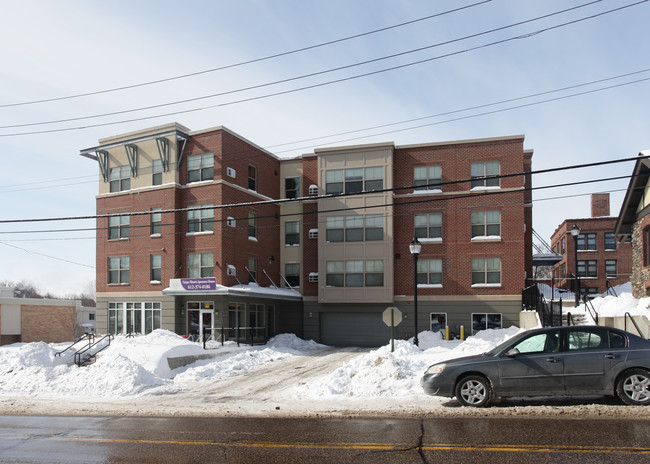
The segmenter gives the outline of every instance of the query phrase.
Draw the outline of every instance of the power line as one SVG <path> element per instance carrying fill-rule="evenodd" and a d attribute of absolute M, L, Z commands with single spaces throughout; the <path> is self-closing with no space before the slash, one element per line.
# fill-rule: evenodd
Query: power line
<path fill-rule="evenodd" d="M 151 81 L 108 89 L 60 97 L 7 104 L 1 104 L 0 108 L 21 106 L 65 100 L 108 93 L 152 85 L 215 72 L 273 59 L 323 47 L 359 38 L 428 20 L 491 2 L 493 0 L 484 0 L 479 2 L 427 16 L 381 28 L 313 45 L 240 62 L 209 69 Z"/>
<path fill-rule="evenodd" d="M 94 124 L 88 124 L 83 126 L 34 131 L 0 134 L 1 137 L 43 134 L 85 129 L 148 120 L 200 111 L 274 97 L 348 81 L 396 70 L 420 64 L 485 48 L 515 40 L 527 38 L 537 34 L 591 19 L 644 3 L 650 0 L 641 0 L 638 2 L 603 12 L 539 30 L 534 32 L 516 36 L 477 46 L 466 49 L 408 63 L 347 77 L 268 94 L 196 108 L 175 111 L 162 114 Z M 86 117 L 74 118 L 69 120 L 87 119 L 137 111 L 202 99 L 238 92 L 317 75 L 332 71 L 332 70 L 320 72 L 251 87 L 167 104 L 154 105 L 149 107 Z M 32 123 L 26 125 L 39 125 L 57 122 L 57 121 L 50 122 Z M 357 66 L 359 64 L 347 66 L 348 67 Z M 4 126 L 8 128 L 17 126 Z M 343 67 L 334 70 L 347 68 Z"/>

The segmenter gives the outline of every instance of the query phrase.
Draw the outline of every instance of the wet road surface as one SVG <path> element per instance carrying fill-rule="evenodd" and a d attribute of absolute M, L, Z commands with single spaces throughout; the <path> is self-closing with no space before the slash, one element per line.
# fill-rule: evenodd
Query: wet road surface
<path fill-rule="evenodd" d="M 625 419 L 504 418 L 362 419 L 170 418 L 19 416 L 0 416 L 0 462 L 7 463 L 322 463 L 372 463 L 497 462 L 501 463 L 574 462 L 650 462 L 650 421 Z"/>

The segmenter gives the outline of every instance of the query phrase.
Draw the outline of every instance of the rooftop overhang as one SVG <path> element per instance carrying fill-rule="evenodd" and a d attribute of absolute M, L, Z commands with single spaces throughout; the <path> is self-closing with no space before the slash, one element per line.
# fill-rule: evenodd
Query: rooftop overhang
<path fill-rule="evenodd" d="M 645 193 L 645 188 L 650 177 L 650 160 L 648 159 L 650 152 L 641 152 L 635 166 L 623 201 L 614 232 L 619 241 L 623 241 L 631 236 L 634 223 L 638 220 L 639 214 L 638 206 L 643 200 Z M 642 215 L 648 214 L 641 211 Z"/>
<path fill-rule="evenodd" d="M 163 295 L 178 296 L 219 296 L 244 297 L 270 300 L 298 301 L 302 301 L 302 295 L 294 289 L 273 287 L 264 287 L 251 283 L 246 285 L 242 284 L 231 287 L 228 287 L 217 284 L 214 277 L 207 278 L 185 279 L 171 279 L 169 286 L 162 291 Z"/>

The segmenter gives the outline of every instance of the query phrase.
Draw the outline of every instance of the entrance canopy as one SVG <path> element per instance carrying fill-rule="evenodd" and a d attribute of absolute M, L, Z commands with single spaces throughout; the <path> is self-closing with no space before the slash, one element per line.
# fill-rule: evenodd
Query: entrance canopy
<path fill-rule="evenodd" d="M 250 283 L 246 285 L 241 284 L 232 287 L 228 287 L 217 284 L 215 277 L 199 278 L 171 279 L 169 287 L 161 291 L 165 295 L 178 296 L 205 295 L 232 296 L 269 299 L 281 300 L 302 301 L 302 296 L 298 291 L 289 288 L 267 287 L 262 287 L 254 283 Z"/>
<path fill-rule="evenodd" d="M 533 254 L 533 266 L 552 266 L 562 261 L 564 255 L 555 253 L 542 253 L 538 254 Z"/>

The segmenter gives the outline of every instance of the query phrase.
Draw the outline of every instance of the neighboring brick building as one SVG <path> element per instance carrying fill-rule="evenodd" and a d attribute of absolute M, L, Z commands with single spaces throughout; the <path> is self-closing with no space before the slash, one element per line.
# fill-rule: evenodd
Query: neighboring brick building
<path fill-rule="evenodd" d="M 632 274 L 630 279 L 634 298 L 644 298 L 650 296 L 650 200 L 648 193 L 650 186 L 650 161 L 646 158 L 650 155 L 650 151 L 640 152 L 635 165 L 619 215 L 615 225 L 615 234 L 619 242 L 631 242 L 631 263 Z"/>
<path fill-rule="evenodd" d="M 97 200 L 98 226 L 97 251 L 97 332 L 147 332 L 160 327 L 184 334 L 213 332 L 261 340 L 276 333 L 289 332 L 327 344 L 376 345 L 385 343 L 390 334 L 380 315 L 388 306 L 396 306 L 405 313 L 405 321 L 396 329 L 399 339 L 413 335 L 414 262 L 408 247 L 415 235 L 423 244 L 418 263 L 418 330 L 464 325 L 468 333 L 485 328 L 518 325 L 522 289 L 532 270 L 532 209 L 530 179 L 532 152 L 523 148 L 524 136 L 518 136 L 403 146 L 387 143 L 322 149 L 293 159 L 280 159 L 222 127 L 192 132 L 176 123 L 100 140 L 100 145 L 80 153 L 99 162 L 101 178 Z"/>
<path fill-rule="evenodd" d="M 77 311 L 81 306 L 80 300 L 67 300 L 28 298 L 13 298 L 13 288 L 3 288 L 0 292 L 0 345 L 22 342 L 25 343 L 42 341 L 48 343 L 70 342 L 75 340 L 77 326 Z"/>
<path fill-rule="evenodd" d="M 560 224 L 551 237 L 551 244 L 553 251 L 563 256 L 563 260 L 553 267 L 553 276 L 556 287 L 574 291 L 576 270 L 575 253 L 575 242 L 570 230 L 576 225 L 580 230 L 577 241 L 578 264 L 577 271 L 581 292 L 581 296 L 585 294 L 601 294 L 606 292 L 609 286 L 613 287 L 630 281 L 632 270 L 632 249 L 629 242 L 620 242 L 616 240 L 615 230 L 617 218 L 610 216 L 609 193 L 591 195 L 591 218 L 584 218 L 566 219 Z"/>

